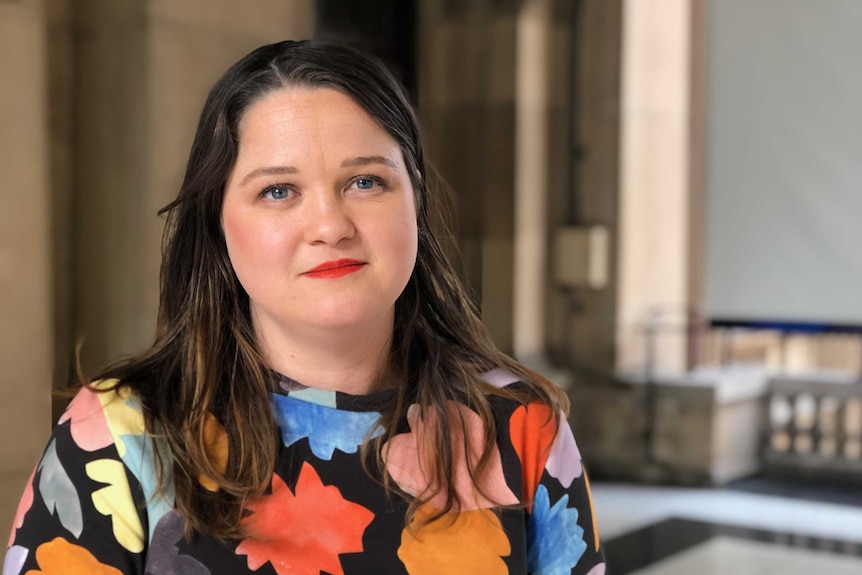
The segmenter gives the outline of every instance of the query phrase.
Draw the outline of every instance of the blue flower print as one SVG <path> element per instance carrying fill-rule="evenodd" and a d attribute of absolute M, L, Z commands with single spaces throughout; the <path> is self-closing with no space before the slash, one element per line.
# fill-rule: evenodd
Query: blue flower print
<path fill-rule="evenodd" d="M 583 538 L 584 531 L 578 524 L 578 509 L 567 507 L 569 496 L 565 495 L 551 508 L 548 491 L 544 485 L 540 485 L 536 491 L 532 509 L 527 525 L 527 557 L 528 571 L 534 575 L 568 575 L 586 550 L 587 545 Z"/>
<path fill-rule="evenodd" d="M 346 453 L 356 453 L 369 431 L 381 415 L 377 412 L 356 412 L 344 411 L 304 401 L 288 396 L 273 394 L 272 399 L 275 419 L 281 430 L 282 438 L 286 447 L 308 437 L 310 447 L 315 456 L 323 460 L 331 460 L 336 449 Z M 380 430 L 375 430 L 374 436 L 379 435 Z"/>

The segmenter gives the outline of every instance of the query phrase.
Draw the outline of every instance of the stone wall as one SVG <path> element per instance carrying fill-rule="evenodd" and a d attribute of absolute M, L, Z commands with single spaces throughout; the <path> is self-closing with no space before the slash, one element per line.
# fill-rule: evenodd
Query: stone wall
<path fill-rule="evenodd" d="M 158 273 L 163 222 L 156 214 L 178 191 L 198 115 L 211 85 L 231 63 L 258 45 L 279 40 L 310 38 L 315 30 L 313 0 L 255 0 L 253 11 L 244 3 L 227 0 L 0 0 L 0 171 L 3 175 L 3 190 L 0 194 L 0 390 L 7 398 L 0 406 L 0 532 L 6 533 L 24 485 L 67 398 L 57 393 L 52 414 L 51 389 L 64 390 L 69 383 L 74 346 L 81 343 L 84 369 L 91 373 L 109 362 L 144 349 L 152 340 L 158 303 Z"/>
<path fill-rule="evenodd" d="M 0 3 L 0 126 L 0 171 L 3 175 L 0 196 L 0 391 L 4 398 L 0 405 L 0 437 L 3 441 L 0 483 L 0 532 L 7 533 L 18 500 L 9 493 L 20 493 L 42 450 L 50 430 L 50 399 L 54 343 L 52 333 L 51 204 L 48 151 L 48 90 L 46 80 L 46 13 L 44 3 L 36 0 Z"/>

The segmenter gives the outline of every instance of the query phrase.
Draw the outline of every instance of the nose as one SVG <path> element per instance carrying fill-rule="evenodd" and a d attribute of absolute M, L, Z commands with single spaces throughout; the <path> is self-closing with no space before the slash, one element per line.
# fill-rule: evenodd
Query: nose
<path fill-rule="evenodd" d="M 313 244 L 322 244 L 335 245 L 343 240 L 352 238 L 355 233 L 355 226 L 344 197 L 340 194 L 331 192 L 322 192 L 311 195 L 305 203 L 305 224 L 306 242 Z"/>

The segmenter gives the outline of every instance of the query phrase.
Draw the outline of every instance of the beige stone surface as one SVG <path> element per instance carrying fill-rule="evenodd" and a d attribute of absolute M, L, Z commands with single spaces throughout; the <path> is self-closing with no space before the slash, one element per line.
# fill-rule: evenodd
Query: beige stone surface
<path fill-rule="evenodd" d="M 23 473 L 15 473 L 14 476 L 4 476 L 0 475 L 0 508 L 0 542 L 2 542 L 2 546 L 0 546 L 0 564 L 2 564 L 6 548 L 7 538 L 10 531 L 20 498 L 23 493 L 26 483 L 33 469 L 32 464 L 30 469 Z"/>
<path fill-rule="evenodd" d="M 425 0 L 419 4 L 421 25 L 417 44 L 419 83 L 419 113 L 423 131 L 426 158 L 452 188 L 455 210 L 452 228 L 459 246 L 453 260 L 463 268 L 465 283 L 481 307 L 482 318 L 494 342 L 506 352 L 512 353 L 513 257 L 514 242 L 515 88 L 516 20 L 515 14 L 493 11 L 483 2 L 468 2 L 448 7 L 433 0 Z"/>
<path fill-rule="evenodd" d="M 311 0 L 261 0 L 254 3 L 192 0 L 116 2 L 112 0 L 24 0 L 0 3 L 0 169 L 4 181 L 0 197 L 0 389 L 6 400 L 0 403 L 0 530 L 5 534 L 22 488 L 51 431 L 51 382 L 62 388 L 75 340 L 83 341 L 85 365 L 91 372 L 120 357 L 143 349 L 151 341 L 156 313 L 161 221 L 154 212 L 176 194 L 197 117 L 209 87 L 228 65 L 257 45 L 286 38 L 306 38 L 313 32 L 314 5 Z"/>
<path fill-rule="evenodd" d="M 761 430 L 763 426 L 763 400 L 758 397 L 716 406 L 713 416 L 713 436 L 711 474 L 716 484 L 723 484 L 731 480 L 752 475 L 761 468 Z"/>
<path fill-rule="evenodd" d="M 158 279 L 163 221 L 155 214 L 177 195 L 199 113 L 211 86 L 229 65 L 258 45 L 283 39 L 311 37 L 313 29 L 313 3 L 309 0 L 255 2 L 253 6 L 236 2 L 187 0 L 167 2 L 123 3 L 95 0 L 77 16 L 81 35 L 79 43 L 78 132 L 76 143 L 79 152 L 76 254 L 77 335 L 83 338 L 85 365 L 92 372 L 110 361 L 141 351 L 152 341 L 158 304 Z"/>
<path fill-rule="evenodd" d="M 47 58 L 48 100 L 47 104 L 49 151 L 49 186 L 51 221 L 51 237 L 53 293 L 53 316 L 52 320 L 54 353 L 53 384 L 54 388 L 63 388 L 67 385 L 71 363 L 73 344 L 72 340 L 73 250 L 72 222 L 74 183 L 74 104 L 73 97 L 75 68 L 73 30 L 71 24 L 74 0 L 48 0 L 45 4 L 47 27 Z M 56 420 L 59 410 L 65 406 L 65 400 L 54 398 L 51 421 Z"/>
<path fill-rule="evenodd" d="M 140 304 L 144 294 L 156 285 L 143 273 L 141 241 L 146 220 L 145 203 L 147 184 L 146 159 L 149 149 L 146 139 L 147 103 L 146 99 L 147 71 L 145 46 L 146 29 L 142 4 L 135 2 L 111 2 L 107 0 L 96 0 L 80 4 L 76 17 L 77 32 L 75 94 L 75 207 L 72 215 L 75 248 L 74 285 L 75 338 L 83 342 L 84 367 L 89 373 L 124 354 L 139 351 L 150 341 L 155 320 Z"/>
<path fill-rule="evenodd" d="M 653 453 L 656 459 L 663 464 L 669 466 L 679 477 L 698 477 L 709 478 L 712 467 L 714 442 L 713 433 L 713 420 L 718 408 L 714 400 L 715 392 L 713 388 L 701 387 L 663 386 L 658 386 L 655 414 Z"/>
<path fill-rule="evenodd" d="M 175 197 L 181 184 L 187 158 L 199 116 L 210 88 L 235 61 L 258 46 L 288 38 L 298 39 L 311 37 L 312 29 L 307 16 L 312 12 L 311 2 L 264 2 L 255 5 L 256 10 L 238 10 L 236 3 L 214 3 L 199 11 L 201 22 L 191 20 L 192 13 L 182 12 L 179 8 L 203 2 L 170 2 L 169 7 L 157 2 L 152 5 L 147 41 L 148 76 L 147 81 L 147 116 L 146 137 L 148 152 L 146 159 L 147 187 L 143 209 L 145 223 L 142 232 L 142 267 L 148 283 L 153 286 L 158 278 L 163 220 L 154 215 Z M 148 317 L 155 318 L 158 305 L 158 290 L 152 287 L 147 289 L 140 301 L 140 307 Z M 252 26 L 260 17 L 258 11 L 269 14 L 270 26 Z M 285 5 L 298 12 L 294 18 L 287 17 L 284 12 Z"/>
<path fill-rule="evenodd" d="M 688 236 L 689 232 L 689 174 L 690 20 L 689 3 L 685 0 L 629 0 L 624 3 L 622 77 L 623 87 L 621 131 L 618 292 L 617 370 L 626 373 L 642 370 L 647 362 L 646 342 L 643 336 L 644 325 L 658 312 L 671 315 L 670 322 L 662 317 L 663 326 L 672 324 L 685 314 L 689 304 Z M 661 337 L 657 344 L 655 368 L 663 372 L 679 373 L 686 369 L 686 341 L 684 337 Z"/>
<path fill-rule="evenodd" d="M 255 0 L 251 2 L 238 2 L 234 0 L 150 0 L 146 3 L 149 17 L 153 19 L 187 26 L 195 30 L 207 29 L 211 31 L 219 31 L 231 36 L 245 36 L 256 39 L 263 37 L 279 39 L 301 39 L 309 37 L 314 25 L 314 2 L 310 0 Z"/>
<path fill-rule="evenodd" d="M 0 195 L 0 391 L 4 398 L 0 405 L 0 525 L 3 534 L 10 523 L 15 493 L 20 492 L 50 431 L 50 394 L 53 363 L 51 317 L 49 219 L 47 163 L 47 136 L 44 16 L 40 2 L 0 3 L 0 111 L 3 136 L 0 140 L 0 172 L 4 175 Z"/>
<path fill-rule="evenodd" d="M 580 22 L 576 36 L 569 33 L 569 14 L 564 10 L 555 17 L 551 51 L 554 59 L 549 94 L 552 104 L 549 135 L 552 144 L 549 148 L 549 219 L 553 225 L 589 224 L 606 226 L 611 238 L 609 249 L 609 285 L 602 290 L 582 289 L 564 291 L 551 280 L 546 291 L 546 335 L 550 354 L 560 364 L 579 371 L 584 369 L 596 373 L 612 373 L 615 366 L 615 339 L 617 315 L 617 243 L 619 149 L 621 40 L 622 0 L 605 0 L 601 2 L 583 3 L 579 10 Z M 574 42 L 575 54 L 569 54 L 570 42 Z M 569 102 L 572 88 L 576 91 L 573 101 Z"/>

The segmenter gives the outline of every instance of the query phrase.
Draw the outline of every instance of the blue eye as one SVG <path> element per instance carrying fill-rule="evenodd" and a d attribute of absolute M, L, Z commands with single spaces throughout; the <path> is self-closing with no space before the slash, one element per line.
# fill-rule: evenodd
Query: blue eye
<path fill-rule="evenodd" d="M 373 188 L 376 183 L 374 179 L 364 177 L 356 179 L 355 183 L 358 188 L 362 190 L 369 190 Z"/>
<path fill-rule="evenodd" d="M 289 186 L 282 184 L 277 184 L 265 188 L 261 194 L 261 196 L 270 198 L 276 200 L 282 200 L 287 198 L 291 194 L 291 190 Z"/>

